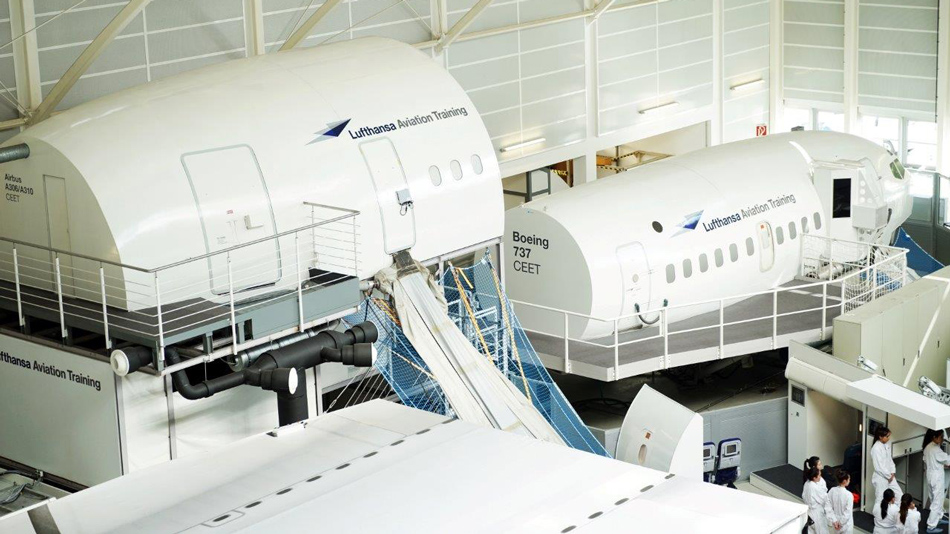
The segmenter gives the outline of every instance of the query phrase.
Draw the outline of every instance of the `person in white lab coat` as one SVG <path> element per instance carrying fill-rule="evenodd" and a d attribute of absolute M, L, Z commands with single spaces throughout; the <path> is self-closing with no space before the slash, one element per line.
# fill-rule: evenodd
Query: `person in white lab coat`
<path fill-rule="evenodd" d="M 919 534 L 919 524 L 921 517 L 920 512 L 916 509 L 916 505 L 911 494 L 905 493 L 901 498 L 899 510 L 899 534 Z"/>
<path fill-rule="evenodd" d="M 854 495 L 847 488 L 851 479 L 849 474 L 843 470 L 838 470 L 836 474 L 837 485 L 828 492 L 824 505 L 825 513 L 829 525 L 828 534 L 853 534 L 853 519 Z"/>
<path fill-rule="evenodd" d="M 873 468 L 871 482 L 874 489 L 875 503 L 881 503 L 884 491 L 888 488 L 892 489 L 897 499 L 901 499 L 902 492 L 896 480 L 896 468 L 892 456 L 892 452 L 890 443 L 891 431 L 883 425 L 877 428 L 874 434 L 874 441 L 870 452 Z"/>
<path fill-rule="evenodd" d="M 827 491 L 824 484 L 820 482 L 821 478 L 820 472 L 816 467 L 812 467 L 808 473 L 808 480 L 804 483 L 802 496 L 803 502 L 807 505 L 809 519 L 808 530 L 809 534 L 828 534 L 828 522 L 825 515 L 825 502 L 827 495 Z"/>
<path fill-rule="evenodd" d="M 817 468 L 820 474 L 823 469 L 823 464 L 818 456 L 813 456 L 805 460 L 803 467 L 803 483 L 807 482 L 809 478 L 809 473 L 812 468 Z M 827 492 L 827 484 L 823 477 L 819 482 L 825 489 Z"/>
<path fill-rule="evenodd" d="M 942 446 L 944 439 L 944 434 L 942 430 L 938 431 L 928 430 L 925 439 L 926 445 L 923 452 L 923 460 L 927 484 L 928 497 L 930 512 L 927 523 L 928 532 L 941 532 L 938 528 L 944 514 L 943 508 L 945 492 L 945 470 L 950 464 L 950 456 L 942 450 Z"/>
<path fill-rule="evenodd" d="M 873 534 L 900 534 L 899 526 L 899 507 L 897 503 L 894 490 L 890 488 L 886 488 L 882 493 L 882 500 L 874 511 L 874 525 Z"/>

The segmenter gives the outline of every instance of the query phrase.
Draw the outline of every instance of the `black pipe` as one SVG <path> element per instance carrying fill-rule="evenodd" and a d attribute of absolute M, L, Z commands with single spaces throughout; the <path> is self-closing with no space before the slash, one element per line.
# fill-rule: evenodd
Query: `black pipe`
<path fill-rule="evenodd" d="M 309 409 L 307 393 L 306 373 L 304 369 L 296 369 L 299 387 L 293 392 L 286 391 L 278 392 L 277 397 L 279 427 L 305 420 L 309 417 Z"/>
<path fill-rule="evenodd" d="M 6 163 L 12 161 L 29 158 L 30 150 L 27 144 L 23 143 L 0 148 L 0 163 Z"/>
<path fill-rule="evenodd" d="M 217 393 L 245 384 L 255 385 L 278 392 L 279 417 L 281 426 L 308 418 L 305 370 L 325 362 L 348 362 L 352 365 L 369 367 L 372 363 L 372 344 L 378 337 L 378 331 L 373 323 L 365 322 L 344 332 L 324 331 L 314 336 L 290 345 L 265 352 L 248 368 L 195 384 L 191 383 L 183 369 L 171 374 L 175 389 L 186 399 L 193 400 L 209 397 Z M 176 347 L 166 347 L 165 360 L 170 366 L 181 362 Z M 297 372 L 297 388 L 290 388 L 289 372 Z"/>

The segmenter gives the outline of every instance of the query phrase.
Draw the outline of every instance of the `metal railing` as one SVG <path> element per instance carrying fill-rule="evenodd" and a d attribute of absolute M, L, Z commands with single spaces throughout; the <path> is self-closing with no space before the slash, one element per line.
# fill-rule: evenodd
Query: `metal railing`
<path fill-rule="evenodd" d="M 540 310 L 549 317 L 559 317 L 561 333 L 524 328 L 527 332 L 555 338 L 563 344 L 563 372 L 571 373 L 571 347 L 573 343 L 612 353 L 614 378 L 620 378 L 621 350 L 650 342 L 662 341 L 662 349 L 655 355 L 660 357 L 660 369 L 671 368 L 670 342 L 673 338 L 709 331 L 716 332 L 716 343 L 706 346 L 716 348 L 718 359 L 725 357 L 726 329 L 767 320 L 771 323 L 771 331 L 767 336 L 773 349 L 778 347 L 779 321 L 805 314 L 820 314 L 819 340 L 827 337 L 829 311 L 835 310 L 842 314 L 876 298 L 900 288 L 906 283 L 906 249 L 836 240 L 804 234 L 801 245 L 802 259 L 798 279 L 804 283 L 761 291 L 651 309 L 635 313 L 606 318 L 512 299 L 517 311 Z M 730 306 L 754 298 L 764 299 L 771 304 L 767 313 L 727 318 L 731 313 Z M 572 331 L 585 331 L 589 322 L 608 324 L 610 334 L 593 339 L 572 335 Z M 798 298 L 805 295 L 821 300 L 820 305 L 809 307 L 782 306 L 784 297 Z M 676 322 L 713 312 L 715 320 L 699 326 L 686 327 Z M 657 322 L 640 330 L 624 330 L 644 317 L 657 317 Z M 835 242 L 833 248 L 814 247 L 809 244 L 810 237 Z M 853 256 L 852 252 L 863 249 L 868 257 Z M 644 335 L 645 330 L 656 333 Z M 828 256 L 820 254 L 827 249 Z"/>
<path fill-rule="evenodd" d="M 67 338 L 70 325 L 104 334 L 106 349 L 112 349 L 112 338 L 147 342 L 157 348 L 161 362 L 164 347 L 200 329 L 231 328 L 229 354 L 235 354 L 254 343 L 245 343 L 236 315 L 282 300 L 297 299 L 297 324 L 287 324 L 287 328 L 305 329 L 304 295 L 316 288 L 328 286 L 348 277 L 358 277 L 360 265 L 358 211 L 309 202 L 305 202 L 298 218 L 309 223 L 286 231 L 265 236 L 219 250 L 195 255 L 157 267 L 143 267 L 0 236 L 0 302 L 15 307 L 20 327 L 25 327 L 27 317 L 35 315 L 58 322 L 61 338 Z"/>

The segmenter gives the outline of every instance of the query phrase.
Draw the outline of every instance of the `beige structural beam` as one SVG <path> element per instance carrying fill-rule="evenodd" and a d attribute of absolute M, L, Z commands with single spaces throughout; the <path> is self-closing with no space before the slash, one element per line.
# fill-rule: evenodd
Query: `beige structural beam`
<path fill-rule="evenodd" d="M 87 46 L 76 60 L 67 70 L 37 108 L 29 120 L 31 125 L 45 120 L 61 102 L 75 84 L 106 48 L 150 2 L 150 0 L 131 0 L 106 26 L 92 42 Z"/>
<path fill-rule="evenodd" d="M 614 4 L 616 0 L 601 0 L 596 6 L 592 15 L 592 19 L 596 20 L 608 9 Z"/>
<path fill-rule="evenodd" d="M 244 0 L 245 47 L 247 57 L 257 56 L 265 53 L 265 45 L 263 23 L 263 9 L 262 4 L 263 0 Z"/>
<path fill-rule="evenodd" d="M 473 7 L 463 15 L 449 31 L 440 38 L 436 44 L 435 51 L 438 54 L 451 45 L 462 33 L 467 27 L 471 25 L 480 14 L 492 4 L 494 0 L 479 0 Z"/>
<path fill-rule="evenodd" d="M 280 48 L 280 51 L 292 49 L 308 36 L 315 26 L 331 11 L 343 1 L 341 0 L 326 0 L 319 8 L 296 29 Z"/>

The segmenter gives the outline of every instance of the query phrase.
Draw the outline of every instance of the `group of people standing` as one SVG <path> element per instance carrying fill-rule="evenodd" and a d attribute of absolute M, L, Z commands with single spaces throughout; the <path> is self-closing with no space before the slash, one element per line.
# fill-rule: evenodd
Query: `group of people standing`
<path fill-rule="evenodd" d="M 870 454 L 873 466 L 871 481 L 874 491 L 874 534 L 918 534 L 921 515 L 911 494 L 903 492 L 896 480 L 896 468 L 893 459 L 890 441 L 891 433 L 887 427 L 879 426 L 875 432 Z M 847 488 L 850 483 L 850 474 L 840 470 L 835 475 L 838 485 L 829 491 L 821 473 L 822 465 L 819 457 L 810 457 L 805 463 L 803 470 L 804 484 L 802 498 L 808 508 L 809 521 L 808 532 L 814 534 L 849 534 L 853 532 L 853 518 L 854 496 Z M 923 460 L 927 484 L 927 498 L 931 505 L 927 523 L 927 534 L 945 533 L 940 527 L 946 523 L 943 507 L 945 493 L 944 470 L 950 466 L 950 455 L 944 452 L 941 446 L 944 440 L 944 431 L 928 431 L 924 438 Z"/>

